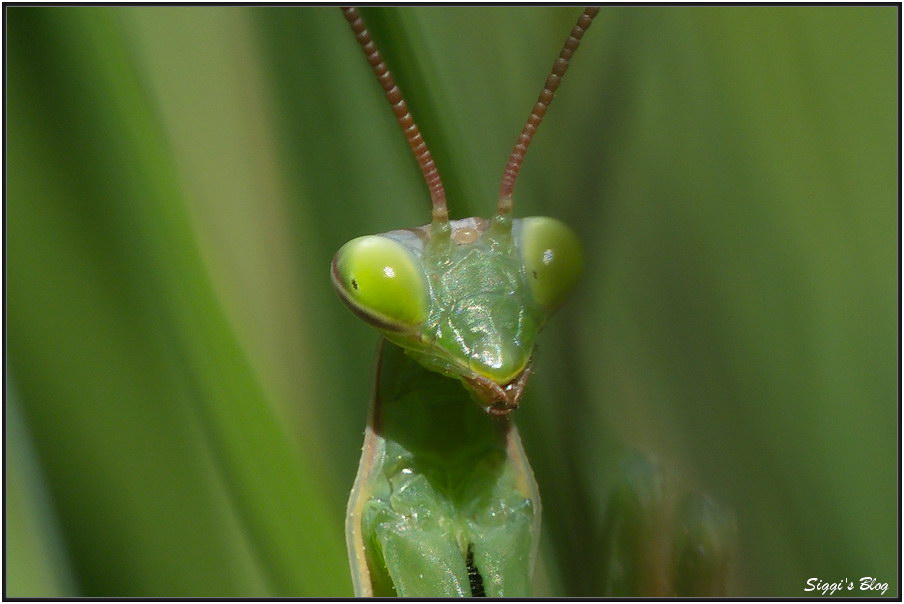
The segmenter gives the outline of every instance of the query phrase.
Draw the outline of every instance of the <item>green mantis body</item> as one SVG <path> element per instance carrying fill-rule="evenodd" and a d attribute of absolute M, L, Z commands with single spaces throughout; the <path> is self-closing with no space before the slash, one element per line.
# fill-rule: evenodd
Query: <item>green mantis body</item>
<path fill-rule="evenodd" d="M 530 373 L 534 339 L 575 283 L 581 269 L 580 247 L 571 229 L 551 218 L 512 219 L 512 193 L 523 155 L 595 10 L 587 9 L 571 32 L 505 169 L 496 217 L 449 221 L 438 172 L 400 93 L 355 9 L 343 9 L 421 166 L 433 200 L 433 222 L 427 226 L 356 238 L 341 248 L 332 262 L 332 281 L 342 301 L 384 336 L 358 474 L 349 503 L 346 530 L 355 591 L 358 596 L 469 596 L 528 597 L 540 525 L 540 498 L 511 413 L 518 405 Z"/>
<path fill-rule="evenodd" d="M 347 535 L 356 594 L 368 596 L 522 596 L 530 593 L 530 574 L 536 551 L 541 506 L 536 486 L 513 421 L 489 416 L 473 404 L 461 384 L 421 367 L 396 346 L 385 341 L 379 360 L 377 384 L 372 404 L 358 475 L 349 501 Z"/>

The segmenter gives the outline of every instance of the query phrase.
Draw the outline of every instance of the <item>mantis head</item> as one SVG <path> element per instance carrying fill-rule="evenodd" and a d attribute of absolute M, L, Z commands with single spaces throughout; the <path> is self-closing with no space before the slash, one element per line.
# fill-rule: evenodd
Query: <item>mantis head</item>
<path fill-rule="evenodd" d="M 511 218 L 514 184 L 526 150 L 553 96 L 570 58 L 597 9 L 587 9 L 570 34 L 514 148 L 504 172 L 496 214 L 492 219 L 472 218 L 450 221 L 438 172 L 400 92 L 355 9 L 344 11 L 397 117 L 425 177 L 433 203 L 433 220 L 430 225 L 357 238 L 345 244 L 332 260 L 332 280 L 339 297 L 358 315 L 428 369 L 460 379 L 489 413 L 503 415 L 517 407 L 528 378 L 535 339 L 550 314 L 560 306 L 578 279 L 582 263 L 580 244 L 571 229 L 552 217 Z"/>
<path fill-rule="evenodd" d="M 516 408 L 529 373 L 535 338 L 548 317 L 562 302 L 575 283 L 581 269 L 581 250 L 576 236 L 568 227 L 553 218 L 537 217 L 514 220 L 497 216 L 491 221 L 474 218 L 356 238 L 340 248 L 332 263 L 333 283 L 341 299 L 360 317 L 378 329 L 388 340 L 400 346 L 425 367 L 462 380 L 491 412 Z"/>

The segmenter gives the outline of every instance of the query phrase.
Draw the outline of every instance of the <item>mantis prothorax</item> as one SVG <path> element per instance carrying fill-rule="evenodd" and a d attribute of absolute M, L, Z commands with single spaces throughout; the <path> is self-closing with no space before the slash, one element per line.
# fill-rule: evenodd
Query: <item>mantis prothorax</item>
<path fill-rule="evenodd" d="M 357 238 L 344 245 L 334 257 L 331 269 L 333 284 L 344 304 L 384 336 L 357 478 L 349 500 L 346 531 L 355 592 L 359 596 L 474 596 L 507 597 L 529 595 L 539 536 L 540 502 L 537 487 L 510 413 L 518 406 L 529 377 L 535 337 L 572 288 L 581 272 L 581 250 L 575 234 L 559 220 L 543 217 L 512 219 L 513 193 L 524 155 L 585 32 L 599 9 L 587 7 L 569 34 L 505 166 L 495 217 L 449 220 L 444 190 L 435 164 L 400 91 L 356 9 L 342 9 L 395 114 L 428 185 L 433 206 L 430 225 Z"/>

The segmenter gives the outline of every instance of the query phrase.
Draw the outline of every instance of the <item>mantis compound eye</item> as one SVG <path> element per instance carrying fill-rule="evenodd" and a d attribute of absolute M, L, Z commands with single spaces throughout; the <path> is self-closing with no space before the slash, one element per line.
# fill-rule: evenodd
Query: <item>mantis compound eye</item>
<path fill-rule="evenodd" d="M 345 244 L 338 252 L 333 260 L 332 274 L 334 287 L 342 300 L 363 319 L 379 328 L 395 331 L 406 331 L 419 325 L 426 319 L 428 294 L 424 275 L 416 256 L 398 241 L 379 235 L 357 237 Z"/>
<path fill-rule="evenodd" d="M 530 284 L 534 300 L 546 310 L 553 310 L 561 304 L 573 288 L 582 270 L 582 255 L 580 243 L 572 230 L 560 221 L 546 217 L 523 218 L 519 245 L 527 279 Z"/>

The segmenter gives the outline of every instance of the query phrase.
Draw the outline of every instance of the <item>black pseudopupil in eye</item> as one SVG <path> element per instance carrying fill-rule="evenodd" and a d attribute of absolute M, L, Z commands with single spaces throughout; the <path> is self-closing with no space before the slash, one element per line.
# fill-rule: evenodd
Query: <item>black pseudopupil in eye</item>
<path fill-rule="evenodd" d="M 359 289 L 358 288 L 358 285 L 356 280 L 352 278 L 351 283 L 352 285 L 355 290 Z"/>

